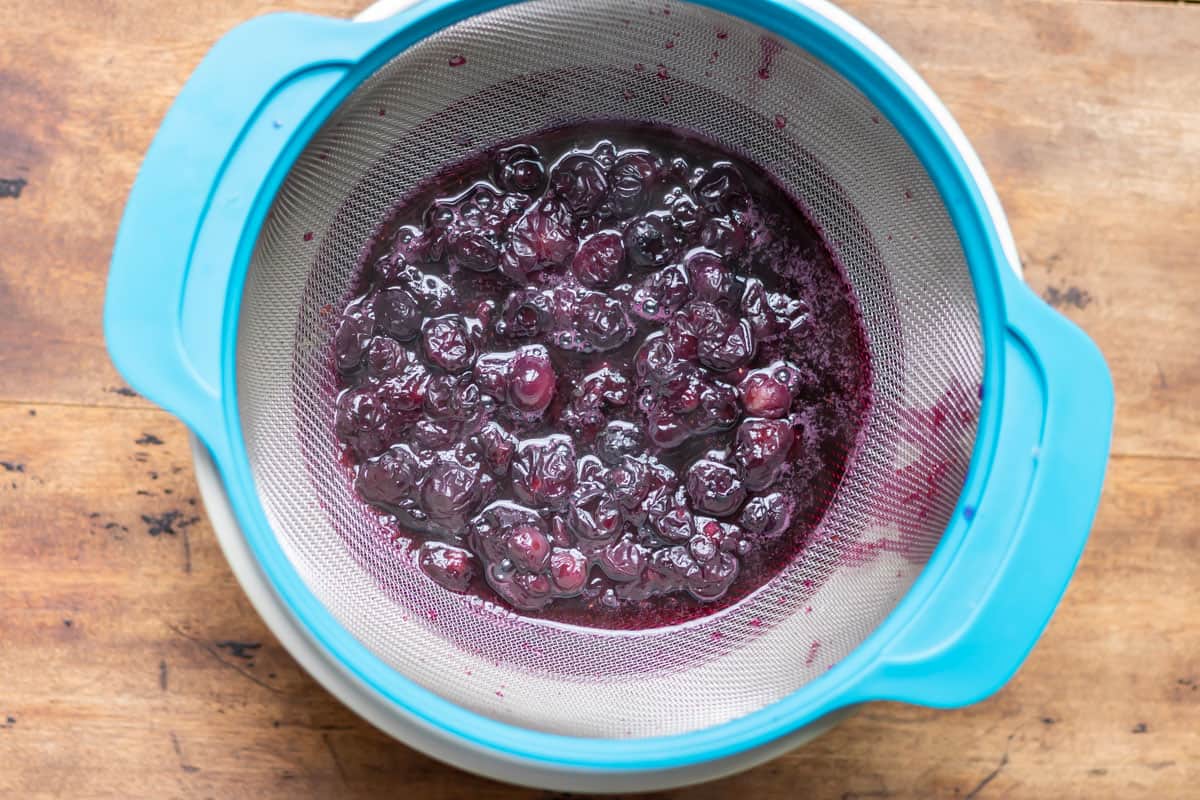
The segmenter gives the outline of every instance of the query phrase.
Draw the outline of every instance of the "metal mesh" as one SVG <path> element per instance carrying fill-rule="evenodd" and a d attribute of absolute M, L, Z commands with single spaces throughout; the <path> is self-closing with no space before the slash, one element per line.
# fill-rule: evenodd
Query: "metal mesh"
<path fill-rule="evenodd" d="M 311 590 L 353 634 L 396 670 L 453 702 L 495 718 L 547 732 L 603 737 L 639 737 L 693 731 L 752 712 L 798 689 L 856 648 L 903 596 L 943 533 L 961 488 L 975 438 L 983 355 L 978 311 L 965 259 L 947 212 L 929 178 L 899 134 L 859 92 L 822 63 L 745 22 L 685 3 L 652 6 L 618 0 L 535 0 L 488 13 L 448 28 L 394 58 L 353 94 L 302 155 L 275 201 L 248 270 L 238 335 L 237 374 L 243 430 L 259 494 L 278 540 Z M 635 632 L 580 629 L 516 616 L 436 587 L 397 550 L 371 511 L 356 499 L 337 456 L 333 428 L 334 375 L 327 356 L 330 309 L 344 296 L 362 248 L 395 202 L 438 167 L 489 145 L 554 125 L 599 118 L 637 119 L 694 129 L 767 169 L 804 203 L 843 266 L 865 316 L 876 400 L 845 478 L 807 551 L 761 590 L 714 616 L 675 627 Z"/>

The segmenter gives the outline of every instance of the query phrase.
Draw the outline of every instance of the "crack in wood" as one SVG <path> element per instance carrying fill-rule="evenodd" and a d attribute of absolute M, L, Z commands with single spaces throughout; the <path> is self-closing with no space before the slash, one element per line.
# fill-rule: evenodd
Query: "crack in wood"
<path fill-rule="evenodd" d="M 180 767 L 182 771 L 191 774 L 199 771 L 199 768 L 188 763 L 184 757 L 178 738 L 174 731 L 169 732 L 173 748 L 178 758 Z"/>
<path fill-rule="evenodd" d="M 267 683 L 240 666 L 224 659 L 218 650 L 210 646 L 202 640 L 187 633 L 178 627 L 168 622 L 163 623 L 175 634 L 191 642 L 205 651 L 224 667 L 233 671 L 255 684 L 276 694 L 285 694 L 282 690 Z"/>

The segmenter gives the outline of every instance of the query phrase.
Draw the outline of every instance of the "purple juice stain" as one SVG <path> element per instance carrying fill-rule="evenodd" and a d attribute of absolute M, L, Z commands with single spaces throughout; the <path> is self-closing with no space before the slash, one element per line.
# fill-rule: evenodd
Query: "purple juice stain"
<path fill-rule="evenodd" d="M 846 280 L 820 235 L 790 196 L 764 171 L 690 133 L 634 123 L 610 122 L 544 132 L 476 155 L 436 174 L 399 203 L 364 251 L 351 297 L 331 322 L 338 386 L 334 428 L 358 496 L 379 511 L 397 542 L 407 542 L 419 570 L 444 589 L 503 604 L 523 615 L 600 628 L 639 629 L 677 623 L 727 607 L 761 586 L 800 554 L 826 511 L 873 399 L 864 328 Z"/>
<path fill-rule="evenodd" d="M 760 61 L 757 73 L 759 78 L 765 80 L 770 78 L 772 64 L 774 58 L 783 48 L 781 44 L 776 40 L 768 36 L 764 36 L 759 38 L 760 52 Z"/>

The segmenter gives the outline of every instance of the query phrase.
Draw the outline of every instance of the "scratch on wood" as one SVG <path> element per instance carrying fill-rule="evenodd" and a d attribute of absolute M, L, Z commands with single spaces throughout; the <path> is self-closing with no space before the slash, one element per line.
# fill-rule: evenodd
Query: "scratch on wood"
<path fill-rule="evenodd" d="M 344 767 L 331 741 L 331 736 L 327 733 L 323 733 L 321 738 L 333 761 L 343 784 L 347 783 L 347 778 Z"/>
<path fill-rule="evenodd" d="M 192 561 L 189 535 L 186 526 L 182 530 L 182 538 L 184 557 L 184 572 L 191 575 L 192 569 Z"/>
<path fill-rule="evenodd" d="M 971 800 L 977 797 L 983 789 L 993 781 L 1009 763 L 1009 755 L 1007 751 L 1002 755 L 999 764 L 972 789 L 968 794 L 964 796 L 964 800 Z"/>
<path fill-rule="evenodd" d="M 180 768 L 185 772 L 191 774 L 199 771 L 199 768 L 186 763 L 177 735 L 171 730 L 170 735 L 173 748 L 179 760 Z"/>
<path fill-rule="evenodd" d="M 1168 389 L 1168 383 L 1164 372 L 1160 364 L 1155 363 L 1158 379 L 1157 388 L 1164 390 Z"/>
<path fill-rule="evenodd" d="M 159 680 L 160 688 L 163 692 L 168 690 L 168 666 L 165 660 L 160 660 L 159 669 Z"/>
<path fill-rule="evenodd" d="M 165 623 L 168 628 L 177 635 L 193 643 L 208 653 L 219 663 L 226 668 L 234 671 L 246 679 L 267 690 L 277 694 L 283 694 L 282 690 L 263 681 L 239 665 L 225 660 L 218 650 L 196 637 L 190 635 L 171 623 Z"/>

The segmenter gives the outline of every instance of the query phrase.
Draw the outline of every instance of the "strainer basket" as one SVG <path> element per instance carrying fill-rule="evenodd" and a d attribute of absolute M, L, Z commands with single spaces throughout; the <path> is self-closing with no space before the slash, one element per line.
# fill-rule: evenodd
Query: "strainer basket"
<path fill-rule="evenodd" d="M 205 491 L 228 556 L 267 621 L 309 670 L 367 718 L 427 753 L 493 777 L 554 788 L 604 790 L 656 788 L 709 778 L 760 761 L 814 734 L 857 703 L 883 698 L 943 707 L 971 703 L 999 689 L 1030 650 L 1062 593 L 1085 541 L 1102 482 L 1111 428 L 1112 390 L 1103 358 L 1083 333 L 1039 301 L 1020 281 L 1017 253 L 990 182 L 947 112 L 903 62 L 867 30 L 827 3 L 770 0 L 646 3 L 625 0 L 425 1 L 377 21 L 353 23 L 298 15 L 263 16 L 227 34 L 200 65 L 164 121 L 131 194 L 113 257 L 104 324 L 110 352 L 130 385 L 183 419 L 203 443 L 224 484 Z M 353 494 L 334 451 L 328 309 L 345 296 L 362 247 L 396 201 L 436 168 L 493 144 L 556 124 L 627 118 L 692 129 L 767 169 L 803 203 L 837 255 L 864 316 L 875 397 L 861 441 L 810 546 L 766 586 L 719 613 L 681 625 L 634 632 L 584 629 L 520 617 L 440 590 L 395 551 Z"/>

